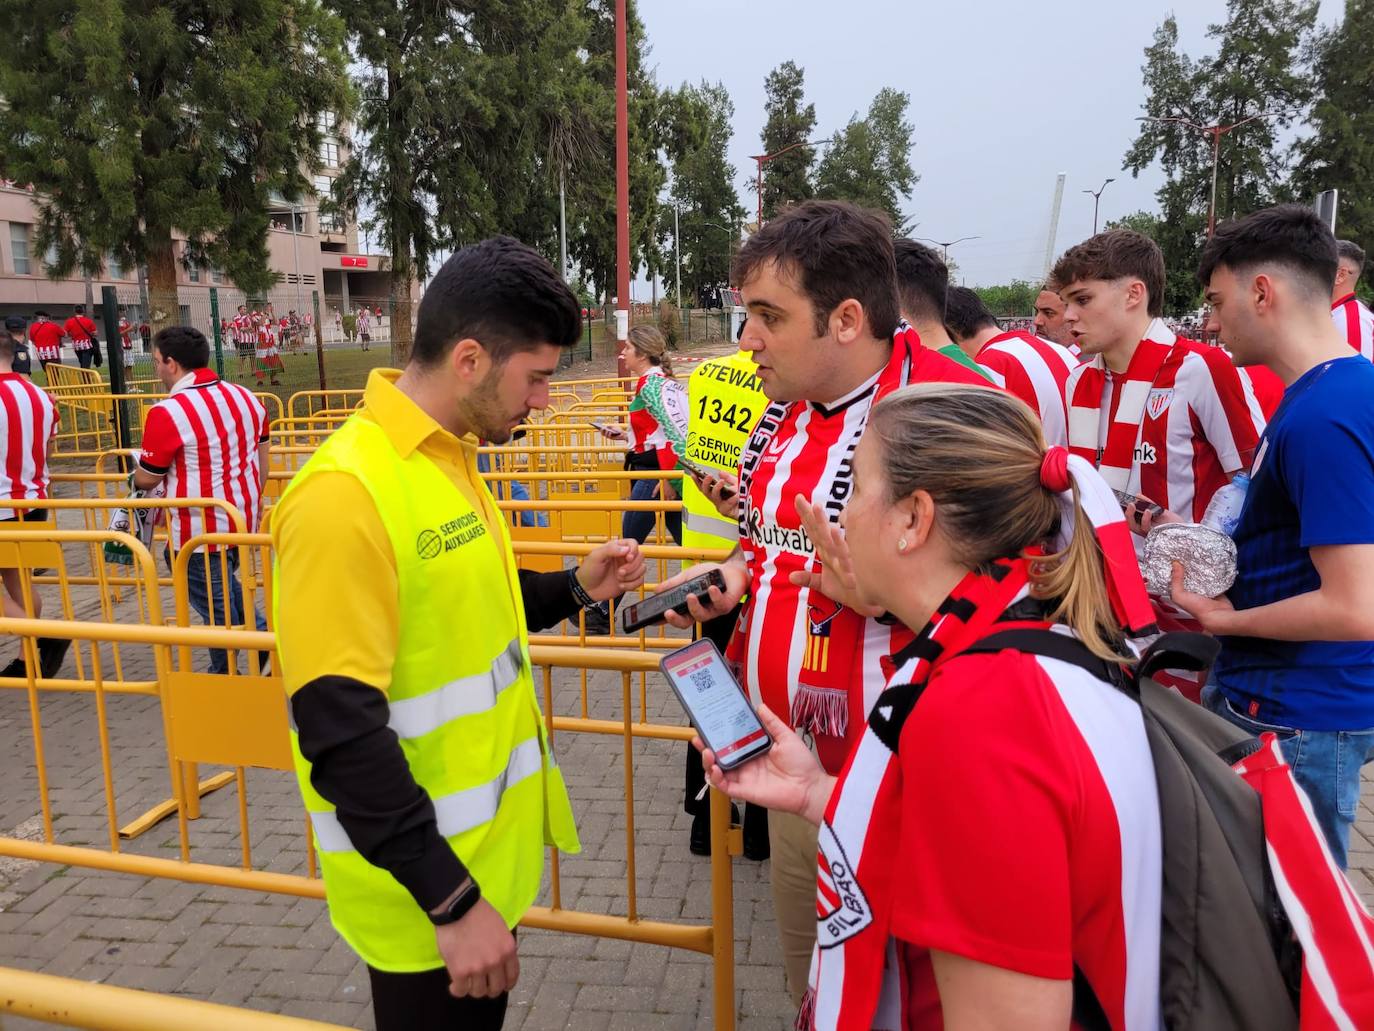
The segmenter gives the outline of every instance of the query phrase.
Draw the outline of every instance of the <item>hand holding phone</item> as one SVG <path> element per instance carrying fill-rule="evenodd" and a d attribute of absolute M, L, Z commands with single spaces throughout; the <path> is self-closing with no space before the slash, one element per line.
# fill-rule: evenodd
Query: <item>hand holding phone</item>
<path fill-rule="evenodd" d="M 714 484 L 719 484 L 719 492 L 721 500 L 725 501 L 735 498 L 738 489 L 723 473 L 702 465 L 684 456 L 679 452 L 675 452 L 679 464 L 694 480 L 703 493 L 710 495 Z"/>
<path fill-rule="evenodd" d="M 699 735 L 713 754 L 716 765 L 722 770 L 731 770 L 769 751 L 772 740 L 714 644 L 708 639 L 703 638 L 665 656 L 661 661 L 661 668 Z"/>
<path fill-rule="evenodd" d="M 649 596 L 638 602 L 621 607 L 623 629 L 628 633 L 662 622 L 669 610 L 684 616 L 688 611 L 688 598 L 694 596 L 700 601 L 708 600 L 710 590 L 713 586 L 723 593 L 726 589 L 726 583 L 719 569 L 712 569 L 705 573 Z"/>
<path fill-rule="evenodd" d="M 624 440 L 626 436 L 624 429 L 617 425 L 610 424 L 593 421 L 590 424 L 601 433 L 605 438 L 613 440 Z"/>

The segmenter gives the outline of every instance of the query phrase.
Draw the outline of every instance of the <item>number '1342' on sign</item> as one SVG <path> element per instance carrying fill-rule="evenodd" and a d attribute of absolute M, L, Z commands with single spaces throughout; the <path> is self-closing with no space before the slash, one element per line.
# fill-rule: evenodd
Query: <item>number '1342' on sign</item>
<path fill-rule="evenodd" d="M 699 417 L 714 424 L 725 423 L 740 432 L 746 432 L 752 429 L 753 414 L 750 408 L 737 404 L 723 405 L 720 399 L 702 396 L 698 401 Z"/>

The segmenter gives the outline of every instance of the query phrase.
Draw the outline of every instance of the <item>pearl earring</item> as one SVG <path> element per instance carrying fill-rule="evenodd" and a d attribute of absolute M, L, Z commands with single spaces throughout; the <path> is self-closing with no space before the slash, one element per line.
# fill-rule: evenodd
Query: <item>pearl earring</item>
<path fill-rule="evenodd" d="M 901 538 L 898 542 L 897 547 L 899 552 L 905 552 L 908 546 L 908 542 L 905 538 Z"/>

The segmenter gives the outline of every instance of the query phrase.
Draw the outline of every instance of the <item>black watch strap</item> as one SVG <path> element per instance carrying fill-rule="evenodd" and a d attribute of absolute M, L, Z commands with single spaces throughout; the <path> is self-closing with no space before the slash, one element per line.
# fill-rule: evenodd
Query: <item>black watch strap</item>
<path fill-rule="evenodd" d="M 476 881 L 469 878 L 443 910 L 438 913 L 428 912 L 429 919 L 436 927 L 454 923 L 463 918 L 482 898 L 480 889 Z"/>

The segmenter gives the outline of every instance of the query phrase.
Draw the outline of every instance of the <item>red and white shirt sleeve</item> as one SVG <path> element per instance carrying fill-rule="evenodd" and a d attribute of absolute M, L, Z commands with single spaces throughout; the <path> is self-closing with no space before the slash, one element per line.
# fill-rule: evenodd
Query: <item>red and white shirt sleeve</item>
<path fill-rule="evenodd" d="M 1177 494 L 1181 508 L 1169 506 L 1171 510 L 1199 522 L 1214 493 L 1237 472 L 1248 470 L 1266 424 L 1251 382 L 1220 348 L 1197 344 L 1195 350 L 1198 361 L 1190 354 L 1179 370 L 1178 385 L 1188 399 L 1191 413 L 1214 457 L 1210 462 L 1207 454 L 1186 456 L 1176 447 L 1170 457 L 1170 491 Z M 1188 512 L 1184 493 L 1190 483 L 1192 512 Z"/>
<path fill-rule="evenodd" d="M 49 476 L 47 454 L 50 441 L 57 433 L 59 420 L 54 403 L 49 395 L 22 375 L 13 372 L 0 374 L 0 430 L 3 434 L 3 466 L 0 470 L 0 497 L 20 499 L 44 499 L 48 497 Z M 0 518 L 16 518 L 19 513 L 13 509 L 0 509 Z"/>
<path fill-rule="evenodd" d="M 1139 708 L 1130 698 L 1075 667 L 1023 653 L 958 656 L 935 672 L 901 740 L 902 809 L 899 852 L 891 861 L 904 871 L 895 899 L 891 934 L 900 940 L 907 1029 L 935 1029 L 942 1024 L 929 953 L 938 950 L 1031 976 L 1066 981 L 1080 967 L 1114 1028 L 1158 1029 L 1162 861 L 1159 804 L 1154 768 Z"/>
<path fill-rule="evenodd" d="M 1065 402 L 1065 385 L 1069 372 L 1080 363 L 1067 349 L 1029 333 L 1017 331 L 1002 334 L 989 340 L 974 359 L 991 374 L 994 382 L 1022 400 L 1039 415 L 1048 445 L 1067 446 L 1067 426 Z"/>
<path fill-rule="evenodd" d="M 1337 328 L 1341 330 L 1351 347 L 1366 358 L 1374 361 L 1374 313 L 1352 293 L 1334 303 L 1332 307 L 1332 319 Z"/>

